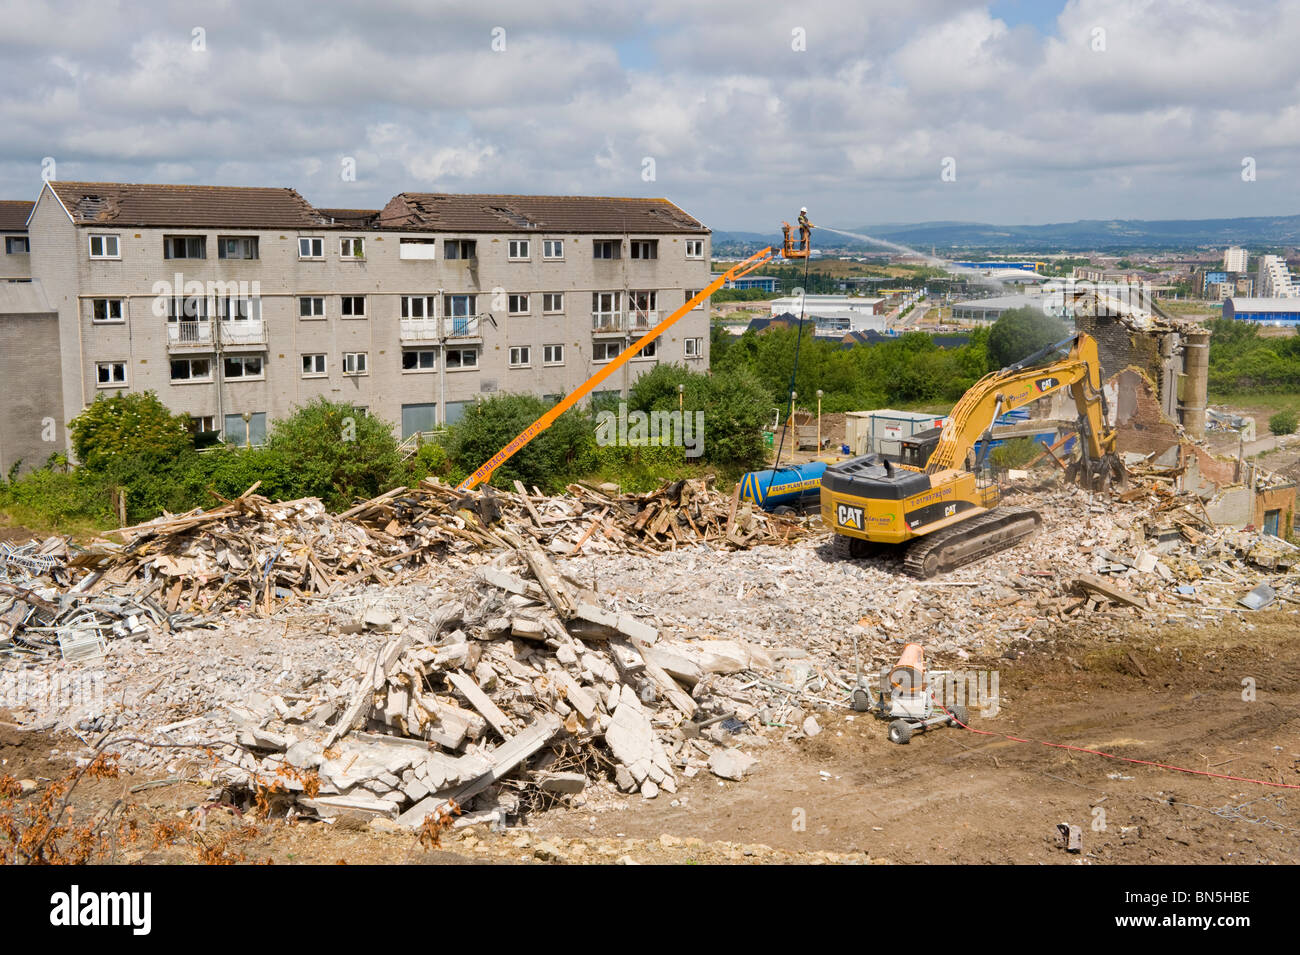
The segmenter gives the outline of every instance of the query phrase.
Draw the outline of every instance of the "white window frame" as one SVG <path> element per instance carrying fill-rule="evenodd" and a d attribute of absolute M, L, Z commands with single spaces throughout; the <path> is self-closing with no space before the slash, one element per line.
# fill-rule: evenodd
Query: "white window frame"
<path fill-rule="evenodd" d="M 510 293 L 507 297 L 507 315 L 526 315 L 531 313 L 530 302 L 530 297 L 528 293 Z"/>
<path fill-rule="evenodd" d="M 91 298 L 90 303 L 90 313 L 92 324 L 97 325 L 124 324 L 125 320 L 125 300 L 120 298 Z M 106 316 L 111 312 L 111 306 L 116 303 L 118 313 L 117 317 L 96 318 L 96 305 L 100 302 L 104 303 Z"/>
<path fill-rule="evenodd" d="M 527 261 L 531 259 L 531 244 L 529 239 L 510 239 L 508 242 L 508 260 L 513 261 Z"/>
<path fill-rule="evenodd" d="M 326 353 L 304 353 L 300 356 L 303 362 L 310 359 L 312 364 L 312 370 L 308 371 L 304 369 L 301 373 L 301 378 L 324 378 L 328 377 L 328 357 Z M 318 364 L 320 370 L 316 370 Z M 319 358 L 319 362 L 315 361 Z"/>
<path fill-rule="evenodd" d="M 613 360 L 623 350 L 621 341 L 616 340 L 598 340 L 593 342 L 592 357 L 593 363 L 604 363 Z M 605 354 L 605 357 L 596 357 L 597 350 Z"/>
<path fill-rule="evenodd" d="M 163 236 L 164 250 L 164 260 L 169 261 L 190 261 L 207 260 L 207 250 L 206 235 L 185 234 L 167 234 Z M 186 247 L 186 254 L 181 256 L 167 255 L 172 243 L 177 241 L 183 242 Z M 188 247 L 191 242 L 196 242 L 203 254 L 192 256 L 188 254 Z"/>
<path fill-rule="evenodd" d="M 649 342 L 639 351 L 633 357 L 634 360 L 653 359 L 657 359 L 657 347 L 660 341 L 656 339 Z"/>
<path fill-rule="evenodd" d="M 96 362 L 96 387 L 101 389 L 122 388 L 128 387 L 127 366 L 127 361 L 108 361 L 104 362 Z M 100 381 L 100 374 L 103 369 L 110 369 L 110 381 Z M 115 380 L 111 370 L 121 368 L 121 380 Z"/>
<path fill-rule="evenodd" d="M 401 295 L 400 316 L 401 320 L 423 320 L 436 318 L 436 295 Z M 412 306 L 415 301 L 422 302 L 421 308 L 422 314 L 416 315 Z"/>
<path fill-rule="evenodd" d="M 438 371 L 438 358 L 436 349 L 411 348 L 402 350 L 402 362 L 401 373 L 406 374 L 425 374 Z M 432 364 L 426 367 L 420 367 L 418 356 L 425 354 L 432 355 Z M 406 355 L 417 355 L 415 368 L 405 368 Z"/>
<path fill-rule="evenodd" d="M 342 374 L 346 376 L 359 377 L 368 375 L 368 352 L 343 352 Z"/>
<path fill-rule="evenodd" d="M 564 240 L 560 239 L 545 239 L 543 242 L 543 260 L 548 261 L 562 261 L 564 258 Z"/>
<path fill-rule="evenodd" d="M 213 379 L 213 372 L 214 358 L 171 358 L 169 362 L 169 382 L 174 385 L 182 385 L 211 383 Z M 171 376 L 171 364 L 185 361 L 190 367 L 191 373 L 190 377 L 178 379 Z M 197 361 L 205 361 L 208 365 L 208 374 L 204 377 L 194 377 L 192 365 Z"/>
<path fill-rule="evenodd" d="M 704 257 L 704 240 L 700 239 L 687 239 L 685 242 L 685 258 L 689 260 L 702 260 Z M 695 251 L 691 251 L 694 246 Z"/>
<path fill-rule="evenodd" d="M 306 320 L 317 320 L 326 318 L 327 314 L 325 300 L 325 296 L 298 296 L 299 309 L 298 318 Z M 303 314 L 302 311 L 303 302 L 320 303 L 320 310 L 317 314 L 314 310 L 309 314 Z"/>
<path fill-rule="evenodd" d="M 479 348 L 458 348 L 456 349 L 447 349 L 444 356 L 445 370 L 448 372 L 475 371 L 479 370 Z M 471 354 L 475 357 L 473 363 L 466 366 L 463 362 L 465 354 Z M 450 356 L 456 354 L 460 363 L 454 366 L 450 362 Z"/>
<path fill-rule="evenodd" d="M 564 355 L 564 345 L 561 343 L 543 345 L 543 365 L 549 367 L 561 366 L 565 364 Z"/>
<path fill-rule="evenodd" d="M 364 237 L 341 237 L 339 245 L 339 254 L 342 259 L 357 261 L 365 259 L 365 254 Z"/>
<path fill-rule="evenodd" d="M 690 337 L 684 339 L 683 343 L 684 347 L 684 357 L 690 359 L 696 359 L 703 358 L 704 354 L 704 339 L 701 337 Z"/>
<path fill-rule="evenodd" d="M 542 293 L 542 310 L 543 314 L 559 314 L 564 312 L 564 293 L 560 292 L 550 292 L 546 293 Z M 552 300 L 552 304 L 548 307 L 548 299 Z"/>
<path fill-rule="evenodd" d="M 258 355 L 227 355 L 221 355 L 223 363 L 223 381 L 254 381 L 265 380 L 266 374 L 266 360 L 264 356 Z M 230 374 L 226 369 L 225 362 L 237 363 L 241 368 L 246 370 L 246 363 L 251 360 L 259 361 L 261 369 L 257 374 L 249 374 L 245 372 L 235 375 Z"/>
<path fill-rule="evenodd" d="M 688 302 L 703 290 L 684 290 L 684 304 Z M 694 306 L 692 310 L 702 310 L 704 307 L 707 299 L 703 299 L 698 305 Z"/>
<path fill-rule="evenodd" d="M 228 261 L 257 261 L 260 257 L 260 242 L 258 236 L 238 235 L 218 235 L 216 240 L 217 246 L 217 259 Z M 250 256 L 248 255 L 230 256 L 225 254 L 225 245 L 229 242 L 242 243 L 247 250 L 257 253 Z"/>
<path fill-rule="evenodd" d="M 362 295 L 342 295 L 340 298 L 340 314 L 342 318 L 351 319 L 362 319 L 367 317 L 367 309 L 366 296 Z M 354 302 L 360 301 L 360 312 L 353 311 L 351 314 L 345 309 L 349 301 Z"/>
<path fill-rule="evenodd" d="M 324 237 L 302 236 L 298 236 L 298 249 L 299 253 L 298 258 L 301 260 L 319 260 L 324 258 Z M 303 243 L 312 243 L 308 247 L 309 251 L 319 248 L 319 252 L 311 251 L 307 254 L 303 254 Z"/>
<path fill-rule="evenodd" d="M 531 346 L 509 346 L 509 367 L 514 368 L 527 368 L 531 367 Z"/>
<path fill-rule="evenodd" d="M 93 233 L 88 236 L 88 250 L 90 259 L 111 260 L 121 260 L 120 234 L 100 233 Z M 101 240 L 101 252 L 96 255 L 94 248 L 96 239 Z M 111 254 L 106 251 L 108 239 L 112 241 L 115 251 Z"/>

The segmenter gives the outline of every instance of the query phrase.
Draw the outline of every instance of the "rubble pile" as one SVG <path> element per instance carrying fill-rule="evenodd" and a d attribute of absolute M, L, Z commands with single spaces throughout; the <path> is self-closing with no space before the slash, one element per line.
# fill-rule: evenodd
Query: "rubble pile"
<path fill-rule="evenodd" d="M 455 806 L 473 820 L 517 814 L 583 792 L 592 781 L 651 798 L 678 790 L 678 777 L 708 770 L 723 778 L 742 779 L 756 762 L 734 744 L 755 737 L 761 715 L 732 677 L 745 672 L 752 687 L 784 661 L 807 658 L 805 649 L 761 649 L 737 640 L 678 641 L 661 637 L 655 626 L 629 611 L 604 607 L 599 595 L 562 576 L 537 544 L 511 536 L 517 549 L 478 569 L 461 600 L 443 602 L 426 624 L 403 626 L 377 652 L 357 661 L 358 675 L 326 701 L 318 695 L 289 704 L 278 696 L 259 714 L 245 711 L 230 759 L 239 766 L 217 776 L 226 785 L 247 790 L 275 778 L 295 793 L 298 807 L 328 819 L 346 813 L 388 817 L 413 828 Z M 370 628 L 394 628 L 397 617 L 374 611 L 362 620 Z"/>
<path fill-rule="evenodd" d="M 53 651 L 63 636 L 93 657 L 107 639 L 159 627 L 195 626 L 229 612 L 271 615 L 280 609 L 374 584 L 389 586 L 410 580 L 443 563 L 448 554 L 505 550 L 515 530 L 560 556 L 634 550 L 648 554 L 692 543 L 725 550 L 796 540 L 806 530 L 797 520 L 769 515 L 711 489 L 711 479 L 679 481 L 642 495 L 575 485 L 562 497 L 492 491 L 469 497 L 433 478 L 414 488 L 397 488 L 335 516 L 316 497 L 276 503 L 250 490 L 215 508 L 172 515 L 114 532 L 123 542 L 100 542 L 69 555 L 67 542 L 56 537 L 29 555 L 10 548 L 8 567 L 23 578 L 0 587 L 0 641 L 16 639 L 31 652 Z"/>
<path fill-rule="evenodd" d="M 142 638 L 150 635 L 153 627 L 164 626 L 179 628 L 199 626 L 201 622 L 192 615 L 166 612 L 153 597 L 159 589 L 157 584 L 131 593 L 101 594 L 89 586 L 95 578 L 81 575 L 77 560 L 70 564 L 67 540 L 54 536 L 41 543 L 31 543 L 17 546 L 0 542 L 0 652 L 38 658 L 58 656 L 67 661 L 75 662 L 102 656 L 108 640 L 127 637 Z"/>

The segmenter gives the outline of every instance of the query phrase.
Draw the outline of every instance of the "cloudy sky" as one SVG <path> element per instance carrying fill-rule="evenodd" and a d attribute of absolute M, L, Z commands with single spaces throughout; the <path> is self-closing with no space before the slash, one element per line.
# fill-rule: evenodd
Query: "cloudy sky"
<path fill-rule="evenodd" d="M 772 230 L 806 203 L 817 223 L 851 228 L 870 223 L 969 220 L 1021 224 L 1092 218 L 1177 218 L 1300 213 L 1300 3 L 1257 0 L 1002 0 L 990 4 L 934 0 L 757 3 L 737 0 L 437 2 L 426 0 L 291 3 L 245 0 L 176 4 L 173 12 L 108 0 L 0 0 L 0 57 L 7 80 L 0 95 L 0 198 L 35 198 L 47 156 L 58 179 L 293 186 L 318 206 L 377 207 L 398 191 L 521 192 L 668 196 L 715 229 Z"/>

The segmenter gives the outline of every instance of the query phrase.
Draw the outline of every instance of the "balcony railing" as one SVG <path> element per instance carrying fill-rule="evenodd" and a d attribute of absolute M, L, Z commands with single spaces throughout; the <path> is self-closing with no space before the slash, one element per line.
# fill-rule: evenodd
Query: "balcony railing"
<path fill-rule="evenodd" d="M 476 315 L 418 319 L 401 319 L 400 324 L 400 337 L 402 342 L 435 342 L 443 338 L 456 338 L 475 337 L 480 335 L 479 321 L 481 316 Z"/>
<path fill-rule="evenodd" d="M 596 332 L 619 332 L 623 330 L 623 316 L 621 311 L 592 311 L 592 329 Z"/>
<path fill-rule="evenodd" d="M 211 349 L 214 345 L 214 323 L 209 321 L 184 321 L 180 322 L 169 322 L 167 326 L 168 346 L 173 349 Z M 223 321 L 219 323 L 221 345 L 235 347 L 266 344 L 267 338 L 266 327 L 263 321 L 240 320 L 236 321 Z"/>
<path fill-rule="evenodd" d="M 634 309 L 628 314 L 627 326 L 629 331 L 647 331 L 658 323 L 658 311 L 653 309 L 648 310 Z"/>

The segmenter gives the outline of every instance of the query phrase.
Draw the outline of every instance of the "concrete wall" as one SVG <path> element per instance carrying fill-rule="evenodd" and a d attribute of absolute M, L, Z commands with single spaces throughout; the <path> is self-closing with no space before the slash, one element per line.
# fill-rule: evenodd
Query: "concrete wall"
<path fill-rule="evenodd" d="M 11 468 L 20 461 L 22 473 L 41 466 L 51 454 L 64 449 L 66 442 L 61 386 L 58 373 L 60 348 L 58 315 L 53 312 L 20 314 L 0 313 L 0 381 L 5 385 L 0 390 L 0 476 L 7 477 Z"/>
<path fill-rule="evenodd" d="M 272 420 L 319 396 L 349 401 L 400 427 L 403 404 L 437 403 L 442 416 L 446 404 L 504 391 L 556 396 L 570 391 L 601 367 L 592 361 L 593 342 L 612 338 L 592 332 L 592 291 L 655 290 L 660 321 L 686 301 L 686 290 L 702 290 L 711 280 L 709 236 L 701 259 L 685 259 L 685 235 L 526 235 L 532 244 L 528 261 L 509 260 L 507 242 L 522 234 L 437 234 L 436 260 L 404 260 L 399 257 L 399 233 L 330 228 L 317 230 L 212 230 L 74 227 L 51 192 L 43 192 L 32 219 L 33 271 L 44 281 L 51 304 L 58 310 L 64 345 L 62 373 L 65 411 L 72 417 L 100 392 L 155 390 L 169 407 L 196 417 L 265 412 Z M 228 355 L 255 354 L 266 358 L 262 379 L 195 382 L 172 382 L 170 359 L 212 356 L 212 351 L 168 346 L 166 317 L 155 314 L 156 282 L 175 284 L 178 272 L 182 282 L 258 282 L 266 345 L 223 349 Z M 401 299 L 403 295 L 477 294 L 477 312 L 491 313 L 496 323 L 481 322 L 481 336 L 463 343 L 481 351 L 477 370 L 402 371 Z M 619 390 L 661 361 L 708 369 L 708 304 L 688 314 L 658 340 L 656 357 L 632 360 L 598 390 Z M 164 235 L 205 235 L 207 259 L 167 260 L 163 254 Z M 259 259 L 231 260 L 217 258 L 217 236 L 257 235 Z M 87 237 L 99 231 L 119 235 L 121 260 L 90 260 Z M 123 298 L 126 318 L 119 325 L 92 322 L 91 299 Z M 96 382 L 96 362 L 126 361 L 129 376 L 125 385 L 101 389 Z M 460 237 L 477 241 L 477 261 L 445 261 L 443 241 Z M 621 240 L 623 258 L 610 261 L 593 259 L 592 239 Z M 657 259 L 631 260 L 627 239 L 658 239 Z M 367 352 L 368 373 L 354 377 L 342 374 L 343 352 Z M 303 378 L 302 354 L 327 354 L 327 377 Z M 326 315 L 320 319 L 299 317 L 299 296 L 324 296 Z M 300 260 L 298 237 L 324 237 L 324 259 Z M 366 295 L 365 318 L 341 316 L 343 295 Z M 365 259 L 340 256 L 340 237 L 364 237 Z M 522 315 L 506 314 L 505 294 L 529 293 L 529 310 Z M 542 242 L 549 237 L 564 241 L 564 261 L 542 260 Z M 563 292 L 565 306 L 560 314 L 542 314 L 542 293 Z M 564 365 L 543 367 L 543 345 L 564 344 Z M 530 366 L 509 367 L 510 347 L 530 346 Z M 701 356 L 685 358 L 686 338 L 702 339 Z M 438 366 L 444 362 L 436 342 L 418 346 L 439 351 Z"/>

